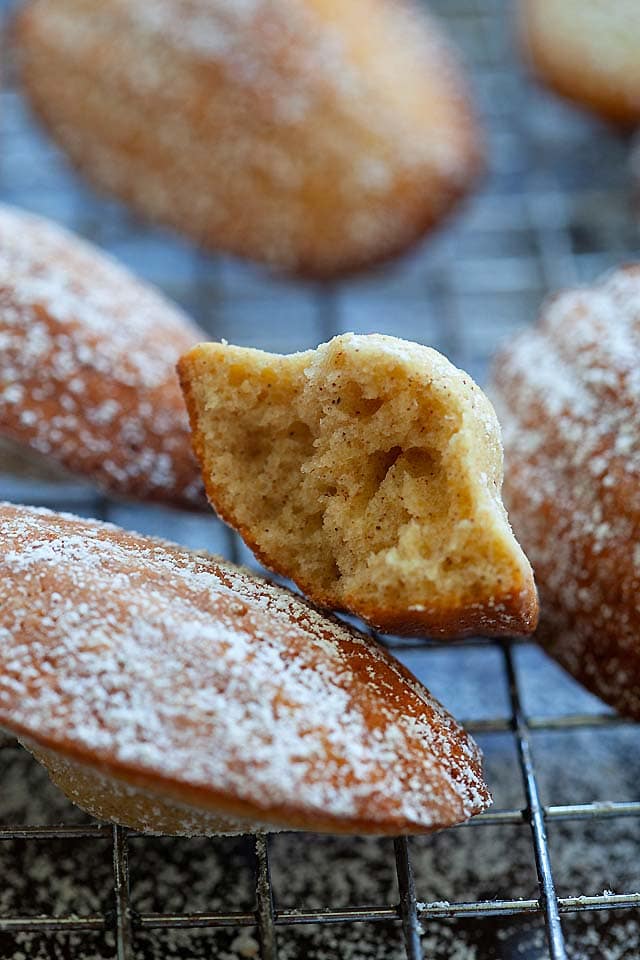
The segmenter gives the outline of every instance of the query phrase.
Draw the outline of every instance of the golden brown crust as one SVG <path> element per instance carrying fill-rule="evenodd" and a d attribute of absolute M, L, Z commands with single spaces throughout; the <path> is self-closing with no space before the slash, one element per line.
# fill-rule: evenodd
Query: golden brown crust
<path fill-rule="evenodd" d="M 71 759 L 58 751 L 47 749 L 26 738 L 22 738 L 21 743 L 46 769 L 52 781 L 74 803 L 99 820 L 116 823 L 144 833 L 189 836 L 242 834 L 252 832 L 279 829 L 270 825 L 249 820 L 226 818 L 219 813 L 185 804 L 158 791 L 157 784 L 139 786 L 121 779 L 111 771 L 103 771 Z"/>
<path fill-rule="evenodd" d="M 640 121 L 640 8 L 634 0 L 565 0 L 560 4 L 552 0 L 521 0 L 520 27 L 523 45 L 532 66 L 542 81 L 562 96 L 597 114 L 607 121 L 626 127 L 635 127 Z"/>
<path fill-rule="evenodd" d="M 418 345 L 375 335 L 361 338 L 348 334 L 303 355 L 305 365 L 334 348 L 338 341 L 348 353 L 375 347 L 374 341 L 405 352 L 414 374 L 422 378 L 426 390 L 430 381 L 442 376 L 452 403 L 457 389 L 463 393 L 462 404 L 469 416 L 468 430 L 479 447 L 484 448 L 482 458 L 469 464 L 470 485 L 475 485 L 482 470 L 496 468 L 497 490 L 488 515 L 478 510 L 476 532 L 479 556 L 487 540 L 490 559 L 500 558 L 482 583 L 471 571 L 463 591 L 455 593 L 426 588 L 416 576 L 411 603 L 402 595 L 378 592 L 373 603 L 359 589 L 338 593 L 339 583 L 327 588 L 306 563 L 293 562 L 265 540 L 265 526 L 272 521 L 248 521 L 239 498 L 221 478 L 217 458 L 224 453 L 224 438 L 219 438 L 219 448 L 205 430 L 207 400 L 206 373 L 216 361 L 206 353 L 214 345 L 200 344 L 179 360 L 178 371 L 191 423 L 194 452 L 202 467 L 206 493 L 218 516 L 235 529 L 262 564 L 280 575 L 294 580 L 300 589 L 319 606 L 357 615 L 382 633 L 460 637 L 480 634 L 490 636 L 531 633 L 536 628 L 538 616 L 537 592 L 529 563 L 512 535 L 499 498 L 501 478 L 501 451 L 498 425 L 490 404 L 466 375 L 452 367 L 443 357 Z M 230 364 L 242 364 L 242 351 L 230 346 Z M 242 474 L 246 466 L 238 461 L 235 465 L 236 472 Z M 272 357 L 274 367 L 290 358 Z M 307 561 L 314 549 L 309 543 Z M 428 354 L 425 370 L 422 353 Z M 396 424 L 396 433 L 401 434 L 401 425 Z M 390 383 L 396 374 L 387 373 Z M 388 446 L 397 442 L 390 436 Z M 279 441 L 270 438 L 271 447 Z M 325 377 L 331 381 L 330 369 Z"/>
<path fill-rule="evenodd" d="M 388 607 L 381 605 L 364 609 L 352 602 L 346 612 L 359 616 L 380 632 L 405 636 L 424 636 L 457 639 L 474 636 L 499 637 L 530 634 L 535 630 L 538 622 L 539 603 L 536 588 L 532 578 L 523 572 L 519 588 L 496 593 L 489 599 L 479 594 L 466 611 L 444 607 L 431 607 L 402 614 L 390 613 Z"/>
<path fill-rule="evenodd" d="M 202 829 L 202 816 L 289 828 L 368 833 L 425 832 L 461 821 L 486 806 L 489 797 L 481 776 L 480 753 L 471 739 L 408 672 L 368 638 L 320 614 L 302 599 L 221 560 L 101 524 L 51 512 L 3 505 L 0 516 L 0 725 L 16 734 L 53 769 L 54 779 L 78 791 L 72 799 L 88 810 L 148 830 L 166 829 L 172 815 L 183 833 Z M 154 823 L 154 797 L 163 806 Z"/>
<path fill-rule="evenodd" d="M 314 277 L 333 276 L 383 261 L 408 248 L 447 214 L 475 178 L 482 163 L 478 132 L 458 67 L 437 26 L 410 5 L 382 0 L 263 0 L 235 6 L 225 0 L 165 0 L 154 5 L 108 0 L 98 10 L 86 0 L 32 0 L 19 18 L 18 34 L 22 51 L 24 83 L 34 107 L 77 166 L 99 186 L 117 194 L 147 216 L 167 223 L 205 245 L 264 262 L 276 269 Z"/>
<path fill-rule="evenodd" d="M 563 293 L 548 304 L 537 327 L 520 335 L 495 364 L 495 400 L 504 428 L 506 467 L 504 495 L 515 529 L 534 565 L 541 601 L 540 639 L 561 664 L 597 695 L 624 713 L 640 718 L 640 611 L 637 603 L 640 587 L 640 384 L 638 364 L 640 345 L 640 266 L 618 269 L 593 286 Z"/>
<path fill-rule="evenodd" d="M 204 506 L 204 496 L 190 445 L 188 422 L 174 368 L 177 356 L 198 339 L 198 329 L 178 310 L 107 257 L 54 224 L 9 207 L 0 207 L 0 436 L 23 445 L 73 473 L 88 477 L 110 492 L 126 497 L 161 501 L 191 508 Z"/>

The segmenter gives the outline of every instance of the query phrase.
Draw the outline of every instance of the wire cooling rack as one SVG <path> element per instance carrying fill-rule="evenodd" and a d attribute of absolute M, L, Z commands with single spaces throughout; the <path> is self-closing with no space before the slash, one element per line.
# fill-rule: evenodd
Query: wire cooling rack
<path fill-rule="evenodd" d="M 283 835 L 193 840 L 146 838 L 120 828 L 96 824 L 65 802 L 35 763 L 10 740 L 2 746 L 0 807 L 0 953 L 8 957 L 222 958 L 399 958 L 439 960 L 564 960 L 611 960 L 640 956 L 640 764 L 637 729 L 580 689 L 531 644 L 478 640 L 453 644 L 385 639 L 481 741 L 496 806 L 467 825 L 431 838 L 376 839 Z M 545 292 L 586 279 L 637 253 L 639 242 L 627 161 L 628 144 L 532 85 L 517 60 L 507 0 L 440 0 L 431 4 L 446 19 L 474 74 L 474 88 L 485 123 L 491 162 L 485 185 L 459 218 L 408 260 L 343 285 L 316 287 L 274 280 L 250 266 L 201 254 L 174 236 L 135 221 L 121 205 L 92 194 L 33 123 L 15 82 L 5 35 L 0 118 L 0 198 L 59 220 L 114 254 L 185 306 L 213 336 L 284 352 L 307 348 L 343 330 L 382 331 L 435 345 L 482 382 L 496 344 L 533 319 Z M 110 502 L 83 485 L 10 472 L 6 455 L 0 466 L 1 497 L 77 511 L 254 563 L 245 549 L 217 520 Z M 8 23 L 11 3 L 0 0 L 0 13 Z"/>

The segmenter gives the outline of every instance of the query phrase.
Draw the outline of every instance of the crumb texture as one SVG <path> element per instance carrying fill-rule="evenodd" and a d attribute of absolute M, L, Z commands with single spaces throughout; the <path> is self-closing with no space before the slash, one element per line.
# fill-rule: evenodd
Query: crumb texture
<path fill-rule="evenodd" d="M 39 510 L 4 505 L 0 509 L 0 724 L 42 750 L 61 755 L 53 774 L 63 782 L 72 761 L 94 769 L 87 796 L 81 795 L 83 777 L 76 778 L 73 799 L 91 810 L 105 812 L 104 777 L 115 777 L 114 794 L 123 800 L 119 820 L 129 822 L 126 785 L 176 803 L 176 821 L 182 804 L 235 819 L 340 832 L 387 833 L 428 830 L 462 821 L 489 803 L 476 745 L 418 682 L 370 639 L 322 615 L 300 598 L 221 560 L 93 522 Z M 184 814 L 182 832 L 189 832 L 196 814 Z M 140 796 L 132 789 L 134 810 Z"/>
<path fill-rule="evenodd" d="M 293 579 L 315 602 L 356 613 L 383 630 L 440 633 L 523 631 L 534 628 L 536 603 L 530 567 L 512 535 L 501 500 L 502 454 L 499 426 L 491 405 L 473 381 L 434 350 L 389 337 L 346 334 L 310 352 L 283 357 L 221 344 L 199 345 L 179 363 L 208 494 L 219 513 L 235 526 L 267 565 Z"/>
<path fill-rule="evenodd" d="M 202 488 L 191 449 L 188 422 L 175 371 L 177 357 L 198 339 L 198 330 L 183 314 L 109 258 L 52 223 L 11 208 L 0 206 L 0 433 L 74 473 L 87 476 L 108 490 L 126 496 L 169 501 L 191 506 L 203 504 Z"/>
<path fill-rule="evenodd" d="M 168 223 L 200 242 L 290 271 L 324 276 L 356 268 L 403 250 L 446 214 L 473 179 L 480 164 L 477 128 L 458 65 L 437 25 L 414 4 L 392 0 L 156 0 L 102 0 L 98 10 L 93 0 L 31 0 L 20 15 L 18 33 L 25 87 L 43 120 L 82 170 L 100 186 L 120 196 L 148 216 Z"/>
<path fill-rule="evenodd" d="M 593 286 L 565 292 L 548 304 L 537 327 L 521 335 L 504 353 L 495 368 L 495 395 L 504 430 L 507 465 L 505 496 L 517 532 L 532 559 L 541 595 L 542 637 L 563 665 L 607 702 L 636 717 L 640 716 L 640 615 L 637 601 L 640 585 L 640 266 L 615 271 Z"/>

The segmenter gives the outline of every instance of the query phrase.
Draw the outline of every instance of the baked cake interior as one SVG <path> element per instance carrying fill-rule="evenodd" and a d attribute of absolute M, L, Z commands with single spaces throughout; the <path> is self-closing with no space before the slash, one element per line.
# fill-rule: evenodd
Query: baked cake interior
<path fill-rule="evenodd" d="M 384 607 L 437 610 L 500 594 L 502 588 L 522 579 L 527 564 L 513 537 L 500 498 L 502 458 L 499 430 L 491 406 L 479 389 L 436 352 L 420 347 L 433 365 L 431 378 L 415 371 L 390 345 L 402 342 L 383 337 L 354 337 L 355 347 L 339 337 L 315 351 L 285 357 L 219 344 L 202 345 L 187 355 L 190 373 L 181 372 L 195 422 L 196 445 L 211 498 L 221 515 L 237 527 L 264 561 L 303 585 L 314 582 L 313 597 L 350 610 L 355 595 L 365 610 Z"/>

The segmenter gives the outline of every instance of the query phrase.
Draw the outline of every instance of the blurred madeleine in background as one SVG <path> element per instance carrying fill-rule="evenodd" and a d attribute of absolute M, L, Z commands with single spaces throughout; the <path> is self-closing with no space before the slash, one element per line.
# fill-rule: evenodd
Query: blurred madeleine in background
<path fill-rule="evenodd" d="M 102 0 L 33 0 L 22 9 L 17 25 L 24 86 L 36 111 L 79 168 L 98 186 L 120 197 L 149 218 L 166 223 L 208 247 L 266 263 L 277 271 L 319 277 L 341 274 L 385 260 L 407 249 L 444 217 L 467 190 L 482 166 L 479 132 L 460 69 L 438 26 L 418 6 L 392 0 L 157 0 Z"/>
<path fill-rule="evenodd" d="M 520 29 L 529 60 L 540 79 L 562 96 L 592 111 L 607 121 L 629 127 L 640 125 L 640 2 L 636 0 L 523 0 L 520 12 Z"/>

